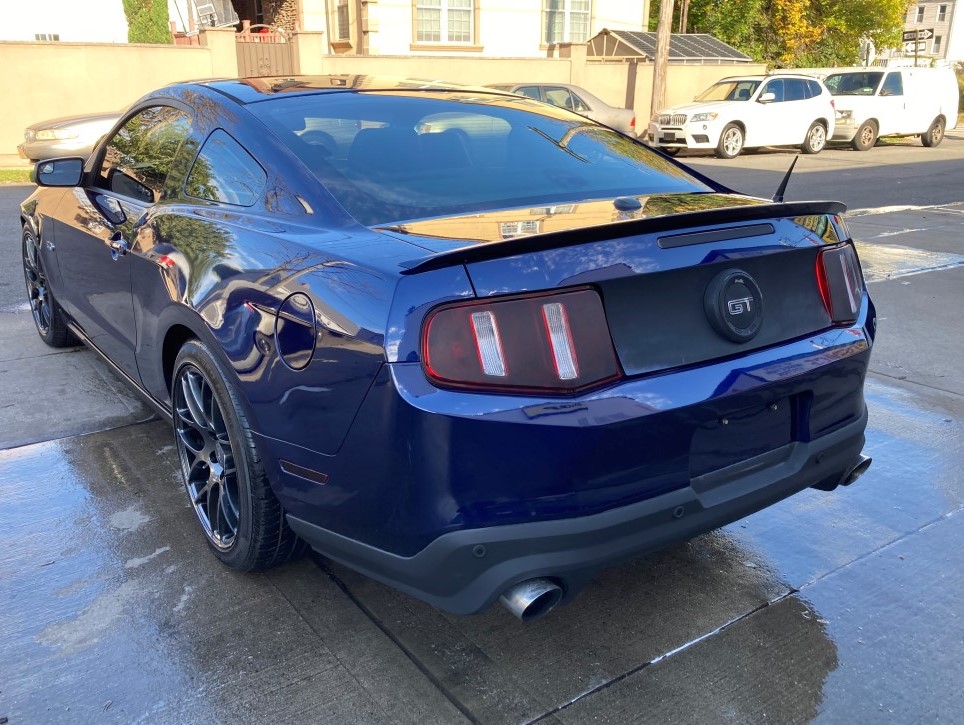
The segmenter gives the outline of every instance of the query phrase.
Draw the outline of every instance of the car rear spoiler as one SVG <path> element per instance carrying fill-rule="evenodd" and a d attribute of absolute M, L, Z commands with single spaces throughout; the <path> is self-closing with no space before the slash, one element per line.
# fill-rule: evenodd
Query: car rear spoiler
<path fill-rule="evenodd" d="M 693 230 L 703 227 L 755 221 L 822 215 L 840 215 L 846 211 L 846 204 L 834 201 L 806 201 L 781 203 L 763 203 L 665 215 L 652 218 L 636 219 L 589 227 L 518 237 L 502 241 L 479 243 L 403 264 L 403 274 L 415 274 L 457 265 L 461 265 L 630 236 L 682 230 Z"/>

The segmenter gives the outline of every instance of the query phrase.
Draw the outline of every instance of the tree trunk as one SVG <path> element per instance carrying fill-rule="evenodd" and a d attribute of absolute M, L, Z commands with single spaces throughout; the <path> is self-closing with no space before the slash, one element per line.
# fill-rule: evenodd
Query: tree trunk
<path fill-rule="evenodd" d="M 660 4 L 660 11 L 657 32 L 656 55 L 654 61 L 654 71 L 653 90 L 651 104 L 651 114 L 657 113 L 665 107 L 667 67 L 668 63 L 670 38 L 675 4 L 675 0 L 662 0 Z"/>

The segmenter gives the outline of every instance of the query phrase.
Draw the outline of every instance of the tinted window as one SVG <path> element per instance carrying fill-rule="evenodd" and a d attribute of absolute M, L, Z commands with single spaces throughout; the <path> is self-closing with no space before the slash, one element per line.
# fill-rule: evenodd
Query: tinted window
<path fill-rule="evenodd" d="M 887 75 L 880 92 L 880 96 L 899 96 L 903 95 L 902 82 L 902 75 L 898 72 L 892 72 Z"/>
<path fill-rule="evenodd" d="M 813 98 L 818 97 L 822 94 L 822 90 L 818 82 L 811 80 L 806 81 L 809 93 L 809 97 Z"/>
<path fill-rule="evenodd" d="M 154 106 L 140 111 L 127 121 L 108 143 L 101 168 L 99 181 L 100 185 L 119 193 L 151 204 L 159 198 L 175 157 L 190 129 L 190 118 L 180 110 L 165 106 Z"/>
<path fill-rule="evenodd" d="M 360 222 L 371 225 L 480 210 L 646 194 L 706 191 L 706 187 L 671 162 L 621 134 L 542 105 L 538 107 L 527 99 L 486 95 L 422 91 L 409 96 L 374 93 L 347 93 L 281 98 L 248 106 L 301 158 L 338 201 Z M 335 154 L 325 154 L 300 139 L 301 128 L 339 126 L 346 134 Z"/>
<path fill-rule="evenodd" d="M 768 82 L 764 88 L 761 95 L 767 93 L 774 93 L 775 97 L 774 102 L 781 102 L 785 101 L 785 92 L 784 79 L 775 79 Z"/>
<path fill-rule="evenodd" d="M 802 79 L 795 79 L 790 78 L 784 79 L 785 97 L 785 101 L 792 101 L 805 100 L 808 96 L 807 94 L 806 81 Z"/>
<path fill-rule="evenodd" d="M 193 197 L 243 206 L 251 206 L 257 201 L 266 183 L 266 173 L 242 146 L 223 130 L 217 128 L 206 140 L 189 174 L 186 188 L 187 194 Z"/>

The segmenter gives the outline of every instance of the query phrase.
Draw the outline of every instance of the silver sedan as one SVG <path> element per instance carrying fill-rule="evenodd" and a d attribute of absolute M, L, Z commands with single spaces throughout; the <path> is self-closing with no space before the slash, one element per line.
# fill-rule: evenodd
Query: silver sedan
<path fill-rule="evenodd" d="M 630 136 L 637 137 L 634 110 L 610 106 L 584 89 L 575 85 L 556 83 L 501 83 L 499 84 L 490 84 L 489 87 L 522 95 L 574 111 Z"/>
<path fill-rule="evenodd" d="M 34 162 L 51 158 L 71 156 L 88 156 L 96 142 L 109 131 L 121 116 L 121 111 L 55 118 L 32 124 L 24 132 L 24 142 L 17 147 L 21 157 Z"/>

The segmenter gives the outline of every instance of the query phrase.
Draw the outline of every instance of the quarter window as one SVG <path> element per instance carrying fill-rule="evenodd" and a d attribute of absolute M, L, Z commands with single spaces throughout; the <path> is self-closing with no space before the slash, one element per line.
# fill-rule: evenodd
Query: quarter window
<path fill-rule="evenodd" d="M 416 43 L 438 43 L 461 44 L 471 43 L 473 38 L 473 0 L 415 0 L 415 29 Z"/>
<path fill-rule="evenodd" d="M 543 43 L 547 45 L 562 42 L 570 42 L 577 43 L 587 41 L 589 36 L 591 0 L 544 0 L 543 13 Z"/>
<path fill-rule="evenodd" d="M 263 169 L 243 147 L 222 129 L 216 129 L 205 142 L 192 168 L 187 181 L 186 191 L 189 196 L 241 206 L 251 206 L 258 200 L 266 184 L 266 175 Z"/>
<path fill-rule="evenodd" d="M 167 106 L 153 106 L 140 111 L 128 120 L 107 144 L 99 176 L 99 184 L 115 192 L 149 204 L 159 199 L 175 158 L 190 129 L 190 119 L 183 111 Z"/>

